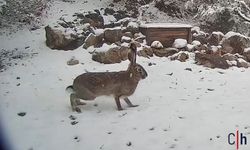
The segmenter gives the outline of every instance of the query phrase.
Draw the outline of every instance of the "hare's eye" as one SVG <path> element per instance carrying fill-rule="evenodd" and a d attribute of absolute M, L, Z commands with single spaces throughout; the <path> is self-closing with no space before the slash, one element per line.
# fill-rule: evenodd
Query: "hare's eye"
<path fill-rule="evenodd" d="M 141 68 L 137 68 L 137 72 L 142 72 L 142 69 Z"/>

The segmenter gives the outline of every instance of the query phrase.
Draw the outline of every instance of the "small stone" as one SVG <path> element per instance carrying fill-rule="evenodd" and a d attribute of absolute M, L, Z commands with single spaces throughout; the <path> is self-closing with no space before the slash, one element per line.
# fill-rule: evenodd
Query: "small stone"
<path fill-rule="evenodd" d="M 155 129 L 154 127 L 153 127 L 148 130 L 152 130 L 151 131 Z"/>
<path fill-rule="evenodd" d="M 20 83 L 19 83 L 15 86 L 20 86 Z"/>
<path fill-rule="evenodd" d="M 98 107 L 98 104 L 95 103 L 93 106 Z"/>
<path fill-rule="evenodd" d="M 214 89 L 207 88 L 209 89 L 206 90 L 210 91 L 214 91 Z"/>
<path fill-rule="evenodd" d="M 125 145 L 129 146 L 133 145 L 132 144 L 130 141 Z"/>
<path fill-rule="evenodd" d="M 17 80 L 21 79 L 19 78 L 21 77 L 16 77 Z"/>
<path fill-rule="evenodd" d="M 76 121 L 73 121 L 72 120 L 71 125 L 75 125 L 79 122 Z"/>
<path fill-rule="evenodd" d="M 76 58 L 71 58 L 67 63 L 67 65 L 71 65 L 70 66 L 79 64 L 79 60 L 74 59 Z"/>
<path fill-rule="evenodd" d="M 187 68 L 184 70 L 191 71 L 193 70 L 191 68 Z"/>
<path fill-rule="evenodd" d="M 112 134 L 112 132 L 108 132 L 107 134 Z"/>
<path fill-rule="evenodd" d="M 26 115 L 26 112 L 21 112 L 17 114 L 19 115 L 17 116 L 21 116 L 22 117 Z"/>

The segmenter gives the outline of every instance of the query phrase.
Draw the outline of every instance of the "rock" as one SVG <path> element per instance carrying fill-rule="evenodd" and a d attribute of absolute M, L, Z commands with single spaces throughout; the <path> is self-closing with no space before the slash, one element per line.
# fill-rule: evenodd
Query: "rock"
<path fill-rule="evenodd" d="M 19 112 L 17 115 L 22 117 L 26 115 L 26 112 Z"/>
<path fill-rule="evenodd" d="M 193 40 L 191 44 L 195 46 L 196 47 L 197 47 L 201 46 L 201 42 L 196 40 L 194 40 L 194 42 Z"/>
<path fill-rule="evenodd" d="M 122 44 L 124 41 L 126 43 L 130 43 L 132 39 L 131 38 L 126 36 L 122 36 L 121 40 Z"/>
<path fill-rule="evenodd" d="M 127 30 L 126 28 L 127 31 L 133 33 L 131 34 L 139 33 L 139 26 L 137 22 L 129 22 L 127 26 Z"/>
<path fill-rule="evenodd" d="M 187 45 L 187 40 L 185 39 L 175 39 L 175 40 L 172 47 L 179 49 L 185 48 Z"/>
<path fill-rule="evenodd" d="M 77 48 L 82 45 L 84 41 L 84 37 L 79 36 L 72 31 L 73 33 L 65 31 L 59 30 L 61 29 L 53 28 L 53 30 L 50 26 L 46 26 L 45 28 L 46 34 L 46 44 L 49 48 L 53 49 L 64 50 L 72 50 Z"/>
<path fill-rule="evenodd" d="M 81 23 L 83 24 L 88 23 L 93 27 L 102 28 L 104 27 L 104 20 L 102 16 L 99 11 L 96 11 L 92 12 L 87 13 L 89 14 L 76 13 L 76 16 L 81 19 L 82 19 Z"/>
<path fill-rule="evenodd" d="M 128 52 L 131 50 L 127 47 L 123 46 L 119 47 L 110 48 L 107 52 L 95 52 L 92 56 L 92 60 L 102 63 L 106 64 L 121 63 L 119 62 L 123 61 L 127 59 Z"/>
<path fill-rule="evenodd" d="M 242 67 L 246 68 L 250 67 L 250 64 L 243 59 L 242 58 L 238 58 L 237 63 L 237 67 Z"/>
<path fill-rule="evenodd" d="M 178 49 L 174 48 L 164 48 L 160 49 L 153 49 L 154 54 L 159 57 L 168 57 L 173 55 L 177 53 L 178 53 Z"/>
<path fill-rule="evenodd" d="M 67 60 L 67 65 L 71 65 L 70 66 L 79 64 L 79 60 L 76 60 L 75 57 L 72 57 L 68 62 Z"/>
<path fill-rule="evenodd" d="M 185 62 L 189 57 L 189 55 L 188 54 L 184 52 L 180 52 L 180 53 L 175 54 L 170 57 L 170 60 L 178 60 L 182 62 Z"/>
<path fill-rule="evenodd" d="M 202 31 L 197 30 L 199 31 L 195 31 L 193 34 L 192 39 L 198 41 L 202 44 L 207 44 L 208 43 L 207 38 L 209 34 L 206 33 Z M 196 33 L 197 32 L 199 33 Z"/>
<path fill-rule="evenodd" d="M 207 50 L 206 51 L 207 55 L 208 54 L 221 55 L 221 46 L 212 46 L 214 45 L 211 46 L 209 45 Z"/>
<path fill-rule="evenodd" d="M 215 68 L 228 69 L 229 68 L 229 64 L 227 63 L 226 59 L 218 55 L 208 54 L 198 52 L 196 53 L 195 54 L 195 60 L 197 64 L 206 66 L 207 67 L 211 68 Z"/>
<path fill-rule="evenodd" d="M 124 18 L 128 17 L 127 12 L 122 10 L 118 10 L 118 11 L 113 14 L 113 15 L 116 20 L 120 20 Z"/>
<path fill-rule="evenodd" d="M 142 50 L 141 50 L 137 52 L 138 54 L 138 56 L 142 56 L 147 58 L 152 57 L 153 57 L 153 49 L 149 47 L 143 47 Z"/>
<path fill-rule="evenodd" d="M 128 37 L 133 38 L 133 34 L 130 32 L 127 32 L 123 33 L 123 35 L 124 36 Z"/>
<path fill-rule="evenodd" d="M 98 42 L 97 37 L 97 36 L 92 33 L 90 33 L 86 39 L 85 39 L 83 47 L 84 48 L 86 49 L 91 46 L 97 45 L 97 40 Z"/>
<path fill-rule="evenodd" d="M 227 33 L 223 39 L 221 43 L 222 43 L 223 51 L 224 52 L 226 53 L 229 52 L 234 54 L 237 53 L 242 55 L 244 51 L 244 49 L 250 47 L 250 38 L 245 36 L 238 33 L 236 33 L 231 31 Z M 231 50 L 228 50 L 229 49 Z"/>
<path fill-rule="evenodd" d="M 250 62 L 250 47 L 245 49 L 244 50 L 243 56 L 245 56 L 247 61 Z"/>
<path fill-rule="evenodd" d="M 218 46 L 221 40 L 223 39 L 224 35 L 222 32 L 212 32 L 212 33 L 208 38 L 208 43 L 211 45 Z"/>
<path fill-rule="evenodd" d="M 188 51 L 191 52 L 195 51 L 195 45 L 190 44 L 186 44 L 188 45 L 186 46 Z"/>
<path fill-rule="evenodd" d="M 113 15 L 115 12 L 113 8 L 105 8 L 104 11 L 104 15 Z"/>
<path fill-rule="evenodd" d="M 105 41 L 112 43 L 114 43 L 120 41 L 121 41 L 122 34 L 122 30 L 119 28 L 115 28 L 111 29 L 106 29 L 104 32 L 104 37 Z"/>
<path fill-rule="evenodd" d="M 151 48 L 160 49 L 164 48 L 163 47 L 162 43 L 159 41 L 153 41 L 151 45 Z"/>
<path fill-rule="evenodd" d="M 230 61 L 236 61 L 237 60 L 237 56 L 234 55 L 229 53 L 227 53 L 222 56 L 222 57 L 227 60 Z"/>

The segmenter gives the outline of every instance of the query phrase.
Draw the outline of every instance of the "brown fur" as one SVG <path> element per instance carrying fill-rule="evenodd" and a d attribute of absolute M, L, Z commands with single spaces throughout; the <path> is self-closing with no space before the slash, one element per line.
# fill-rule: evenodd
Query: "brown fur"
<path fill-rule="evenodd" d="M 71 99 L 70 97 L 71 105 L 73 110 L 78 112 L 82 111 L 76 106 L 80 105 L 84 105 L 86 103 L 80 102 L 80 99 L 87 100 L 93 100 L 97 97 L 103 95 L 113 95 L 115 99 L 118 110 L 122 110 L 122 108 L 120 102 L 120 97 L 125 96 L 124 101 L 131 107 L 135 107 L 139 105 L 133 105 L 127 97 L 133 94 L 140 80 L 145 78 L 147 77 L 147 73 L 144 68 L 140 65 L 136 63 L 136 47 L 133 42 L 130 47 L 131 51 L 128 55 L 128 59 L 130 60 L 130 63 L 127 70 L 126 71 L 112 72 L 90 72 L 77 76 L 73 83 L 73 87 L 74 93 L 71 94 Z"/>

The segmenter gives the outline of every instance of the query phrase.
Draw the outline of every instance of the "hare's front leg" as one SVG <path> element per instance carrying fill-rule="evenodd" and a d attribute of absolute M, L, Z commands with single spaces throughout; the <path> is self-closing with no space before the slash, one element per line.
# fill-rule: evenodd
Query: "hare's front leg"
<path fill-rule="evenodd" d="M 77 112 L 81 112 L 80 108 L 76 106 L 80 105 L 84 105 L 87 103 L 81 102 L 79 98 L 77 98 L 76 94 L 72 93 L 70 96 L 70 99 L 72 110 Z"/>
<path fill-rule="evenodd" d="M 116 100 L 117 109 L 120 111 L 124 109 L 121 107 L 120 99 L 120 96 L 115 96 L 115 102 Z"/>
<path fill-rule="evenodd" d="M 125 99 L 124 97 L 124 100 L 127 104 L 129 107 L 138 107 L 140 105 L 133 105 L 130 100 L 126 97 Z"/>

